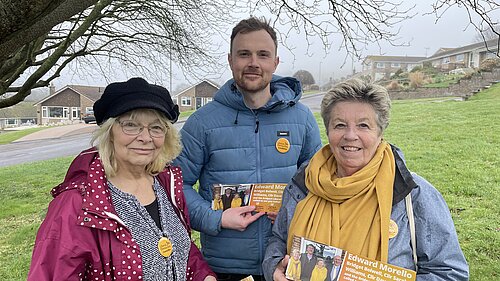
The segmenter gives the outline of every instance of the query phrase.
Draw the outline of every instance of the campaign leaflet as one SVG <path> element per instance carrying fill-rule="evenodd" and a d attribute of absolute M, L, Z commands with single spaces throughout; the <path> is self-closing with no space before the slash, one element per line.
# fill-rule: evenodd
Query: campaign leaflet
<path fill-rule="evenodd" d="M 229 208 L 244 206 L 256 206 L 256 212 L 278 212 L 281 206 L 283 191 L 287 184 L 267 183 L 259 183 L 257 184 L 214 184 L 212 187 L 212 192 L 213 196 L 212 201 L 212 210 L 225 210 Z"/>
<path fill-rule="evenodd" d="M 370 259 L 350 253 L 342 249 L 320 243 L 301 237 L 294 236 L 289 262 L 286 271 L 286 278 L 290 280 L 298 281 L 303 270 L 313 270 L 307 275 L 327 281 L 412 281 L 416 280 L 416 272 L 409 269 L 403 268 L 379 261 Z M 305 263 L 314 263 L 314 266 L 309 266 Z"/>

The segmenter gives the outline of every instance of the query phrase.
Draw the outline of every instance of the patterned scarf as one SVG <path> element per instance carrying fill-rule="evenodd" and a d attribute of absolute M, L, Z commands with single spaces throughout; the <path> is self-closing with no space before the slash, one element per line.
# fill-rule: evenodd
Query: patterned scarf
<path fill-rule="evenodd" d="M 309 191 L 305 199 L 298 203 L 288 232 L 288 252 L 290 252 L 294 235 L 303 237 L 346 250 L 351 253 L 386 262 L 388 258 L 389 228 L 395 171 L 395 160 L 390 146 L 387 142 L 382 141 L 373 157 L 367 165 L 351 176 L 340 178 L 336 177 L 337 163 L 328 145 L 325 146 L 313 156 L 306 170 L 305 183 Z"/>

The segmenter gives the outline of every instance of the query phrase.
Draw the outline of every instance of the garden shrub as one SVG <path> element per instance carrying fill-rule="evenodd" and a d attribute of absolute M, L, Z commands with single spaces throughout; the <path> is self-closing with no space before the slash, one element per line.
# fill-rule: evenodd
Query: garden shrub
<path fill-rule="evenodd" d="M 499 68 L 500 66 L 500 59 L 498 58 L 489 58 L 487 59 L 486 59 L 481 62 L 481 67 L 478 69 L 481 71 L 486 71 L 490 72 L 495 68 Z"/>
<path fill-rule="evenodd" d="M 395 91 L 396 90 L 400 90 L 401 88 L 400 84 L 395 80 L 393 80 L 386 86 L 387 90 L 391 90 Z"/>
<path fill-rule="evenodd" d="M 415 72 L 409 74 L 410 83 L 410 87 L 414 89 L 422 86 L 423 85 L 424 77 L 425 77 L 423 72 Z"/>

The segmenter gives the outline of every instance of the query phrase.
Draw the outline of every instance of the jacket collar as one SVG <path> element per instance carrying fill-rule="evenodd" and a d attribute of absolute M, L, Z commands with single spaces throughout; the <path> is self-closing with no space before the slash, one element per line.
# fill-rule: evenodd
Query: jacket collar
<path fill-rule="evenodd" d="M 276 111 L 280 111 L 288 107 L 294 106 L 299 101 L 302 94 L 302 90 L 300 82 L 296 79 L 291 77 L 282 77 L 275 75 L 273 75 L 270 86 L 272 97 L 263 107 L 258 109 L 259 110 L 272 112 Z M 213 99 L 229 107 L 239 111 L 248 110 L 248 107 L 244 104 L 243 96 L 236 87 L 234 79 L 229 79 L 216 93 Z"/>

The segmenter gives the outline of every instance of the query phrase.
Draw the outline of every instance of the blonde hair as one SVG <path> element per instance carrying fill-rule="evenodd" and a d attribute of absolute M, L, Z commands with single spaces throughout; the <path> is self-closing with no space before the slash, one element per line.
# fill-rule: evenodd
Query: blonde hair
<path fill-rule="evenodd" d="M 97 147 L 105 172 L 108 177 L 115 176 L 118 170 L 118 166 L 115 157 L 112 130 L 113 125 L 118 124 L 118 119 L 123 116 L 129 116 L 132 120 L 136 119 L 138 115 L 149 113 L 153 114 L 157 117 L 161 124 L 167 128 L 164 140 L 164 144 L 159 155 L 150 163 L 146 166 L 145 170 L 151 175 L 155 175 L 164 170 L 165 166 L 173 161 L 180 153 L 182 149 L 179 133 L 173 126 L 170 120 L 158 111 L 151 109 L 136 109 L 116 117 L 111 117 L 101 124 L 100 128 L 95 132 L 91 142 L 91 144 Z"/>

